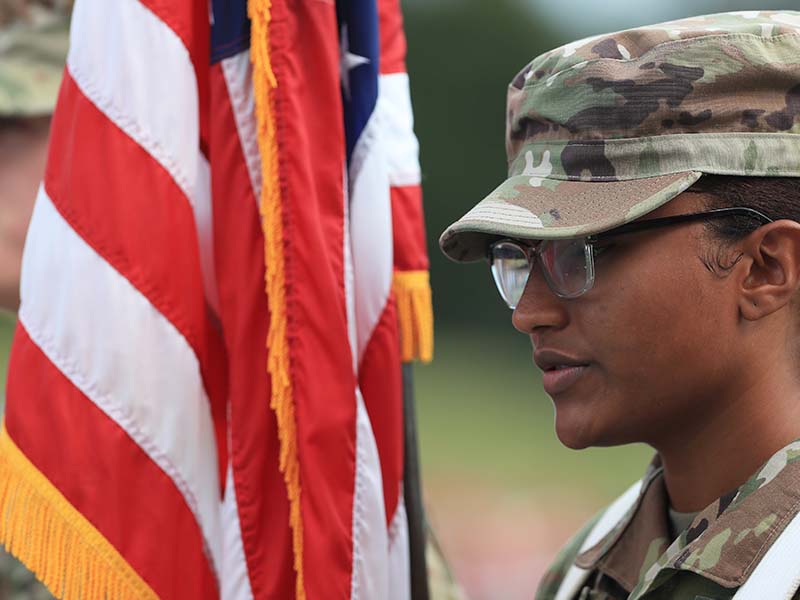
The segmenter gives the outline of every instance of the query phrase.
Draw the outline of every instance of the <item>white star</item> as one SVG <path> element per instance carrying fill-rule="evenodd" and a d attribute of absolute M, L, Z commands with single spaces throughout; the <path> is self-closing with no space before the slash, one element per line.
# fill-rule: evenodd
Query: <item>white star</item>
<path fill-rule="evenodd" d="M 351 98 L 349 73 L 352 69 L 370 62 L 369 58 L 354 54 L 349 51 L 349 41 L 347 25 L 343 24 L 341 32 L 340 67 L 340 74 L 342 86 L 347 100 Z"/>

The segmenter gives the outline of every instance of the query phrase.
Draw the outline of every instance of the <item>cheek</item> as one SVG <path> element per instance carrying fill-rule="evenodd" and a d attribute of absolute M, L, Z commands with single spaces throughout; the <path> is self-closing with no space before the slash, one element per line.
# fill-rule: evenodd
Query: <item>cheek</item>
<path fill-rule="evenodd" d="M 0 164 L 0 227 L 1 242 L 21 243 L 24 238 L 40 182 L 43 176 L 46 160 L 46 143 L 29 150 L 23 157 L 17 157 Z"/>
<path fill-rule="evenodd" d="M 730 356 L 738 314 L 726 280 L 720 280 L 706 270 L 700 261 L 683 246 L 672 257 L 667 249 L 647 262 L 626 261 L 624 273 L 598 272 L 598 287 L 571 306 L 570 325 L 594 364 L 594 375 L 571 394 L 555 399 L 557 433 L 562 442 L 572 448 L 650 441 L 657 436 L 687 426 L 686 419 L 697 415 L 701 401 L 707 409 L 714 403 L 709 401 L 731 375 L 726 366 L 734 363 Z"/>
<path fill-rule="evenodd" d="M 649 277 L 629 277 L 604 293 L 595 306 L 590 318 L 582 323 L 586 338 L 592 341 L 601 371 L 605 374 L 610 391 L 618 395 L 658 398 L 678 394 L 691 395 L 717 365 L 729 339 L 729 330 L 736 325 L 735 306 L 726 305 L 725 282 L 710 274 L 693 254 L 685 253 L 681 260 L 668 256 L 660 256 L 649 269 L 633 271 L 637 273 L 651 273 Z"/>

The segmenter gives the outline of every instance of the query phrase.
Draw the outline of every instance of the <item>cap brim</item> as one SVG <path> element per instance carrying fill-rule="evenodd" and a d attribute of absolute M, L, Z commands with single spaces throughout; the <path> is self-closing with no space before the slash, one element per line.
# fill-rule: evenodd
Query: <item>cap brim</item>
<path fill-rule="evenodd" d="M 661 206 L 691 186 L 701 176 L 700 172 L 688 171 L 679 173 L 641 179 L 606 182 L 566 181 L 521 175 L 510 177 L 465 215 L 445 230 L 440 239 L 440 246 L 445 255 L 456 262 L 469 262 L 485 257 L 490 243 L 503 238 L 532 239 L 555 239 L 579 237 L 609 230 L 634 220 Z"/>

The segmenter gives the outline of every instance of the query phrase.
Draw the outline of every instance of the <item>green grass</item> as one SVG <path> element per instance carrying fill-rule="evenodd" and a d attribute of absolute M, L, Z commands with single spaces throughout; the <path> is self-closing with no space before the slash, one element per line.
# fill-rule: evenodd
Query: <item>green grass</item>
<path fill-rule="evenodd" d="M 543 391 L 538 371 L 532 362 L 530 345 L 526 337 L 513 331 L 509 326 L 508 334 L 482 335 L 466 331 L 438 331 L 435 359 L 431 365 L 415 367 L 415 380 L 422 467 L 425 480 L 444 478 L 473 479 L 476 484 L 497 486 L 523 491 L 556 489 L 610 499 L 642 475 L 653 451 L 641 445 L 573 451 L 561 445 L 554 434 L 552 402 Z"/>

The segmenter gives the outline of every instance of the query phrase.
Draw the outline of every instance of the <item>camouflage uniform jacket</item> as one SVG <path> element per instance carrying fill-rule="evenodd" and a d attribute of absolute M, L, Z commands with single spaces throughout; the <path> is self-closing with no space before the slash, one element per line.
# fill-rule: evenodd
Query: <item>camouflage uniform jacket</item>
<path fill-rule="evenodd" d="M 535 600 L 553 600 L 569 567 L 574 564 L 591 572 L 575 600 L 727 600 L 733 597 L 786 526 L 800 510 L 800 441 L 795 441 L 778 452 L 743 485 L 718 499 L 698 514 L 690 525 L 674 539 L 669 533 L 668 502 L 660 460 L 657 455 L 647 470 L 637 501 L 613 529 L 595 545 L 583 552 L 579 550 L 599 516 L 588 523 L 564 548 L 539 585 Z M 796 592 L 793 600 L 800 600 L 800 592 Z"/>

